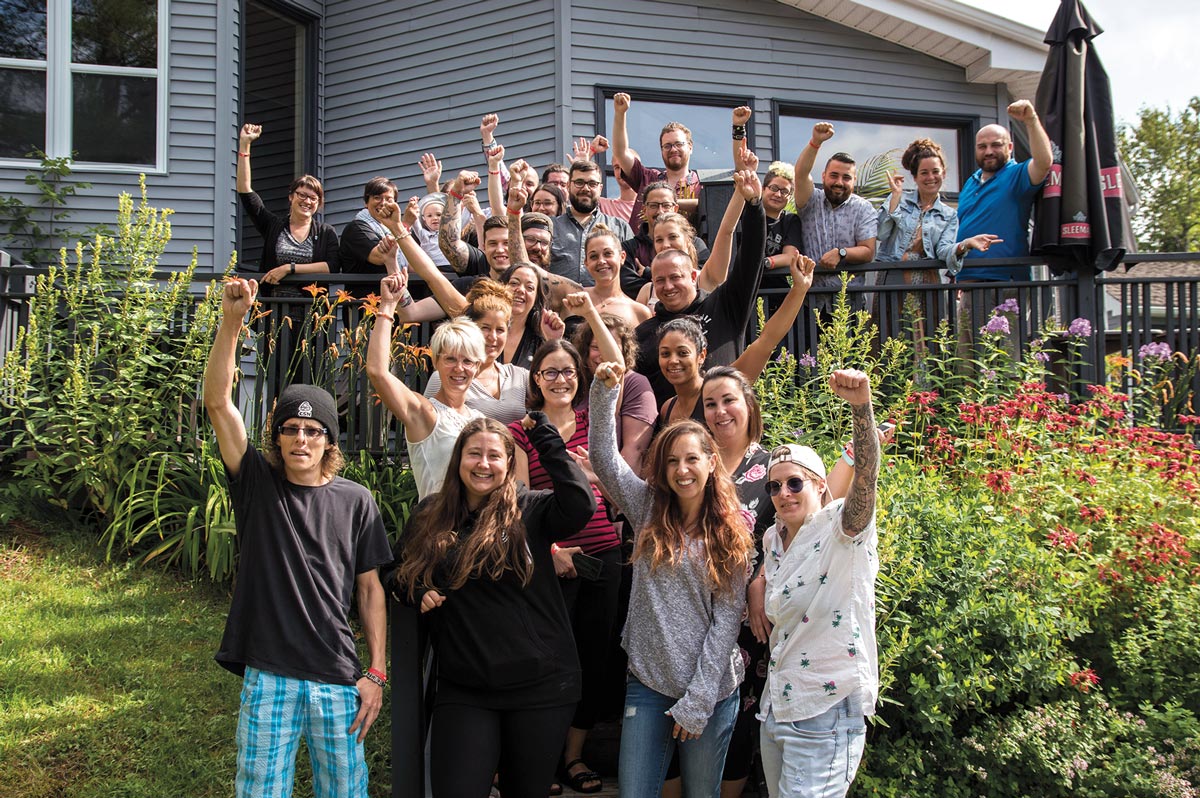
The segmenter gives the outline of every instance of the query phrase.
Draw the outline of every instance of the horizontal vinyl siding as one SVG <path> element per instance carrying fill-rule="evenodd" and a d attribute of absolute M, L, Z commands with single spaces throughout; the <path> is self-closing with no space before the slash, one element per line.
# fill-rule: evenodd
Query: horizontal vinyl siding
<path fill-rule="evenodd" d="M 592 135 L 604 109 L 594 109 L 594 87 L 599 85 L 732 96 L 753 95 L 755 148 L 761 160 L 794 160 L 804 142 L 775 142 L 771 125 L 772 99 L 785 103 L 829 104 L 884 111 L 979 116 L 984 124 L 996 120 L 995 87 L 966 82 L 963 69 L 769 0 L 706 1 L 695 3 L 631 0 L 610 0 L 601 7 L 577 2 L 572 5 L 572 122 L 574 135 Z M 622 28 L 614 27 L 613 19 L 628 20 Z"/>
<path fill-rule="evenodd" d="M 480 151 L 479 122 L 484 113 L 495 112 L 501 116 L 496 138 L 506 147 L 506 160 L 525 158 L 538 168 L 564 156 L 554 154 L 554 75 L 553 0 L 497 0 L 487 3 L 446 0 L 407 5 L 369 0 L 331 0 L 327 5 L 325 36 L 324 148 L 323 159 L 328 221 L 340 229 L 362 206 L 362 185 L 373 176 L 384 175 L 396 182 L 402 198 L 425 193 L 418 163 L 421 154 L 432 150 L 443 163 L 443 180 L 466 168 L 486 174 L 486 163 Z"/>
<path fill-rule="evenodd" d="M 167 174 L 146 176 L 149 204 L 175 211 L 171 219 L 173 237 L 159 264 L 164 267 L 180 267 L 189 264 L 193 245 L 198 248 L 201 267 L 207 268 L 214 260 L 214 230 L 218 228 L 214 199 L 215 169 L 231 168 L 232 158 L 223 156 L 226 148 L 222 143 L 220 164 L 216 145 L 217 3 L 174 0 L 170 3 L 169 54 L 169 86 Z M 72 180 L 91 183 L 91 188 L 82 190 L 66 205 L 71 214 L 65 225 L 78 230 L 98 224 L 115 225 L 118 194 L 126 191 L 139 200 L 138 174 L 113 174 L 80 168 L 72 172 Z M 34 205 L 36 198 L 24 183 L 25 169 L 0 168 L 0 194 L 17 196 Z M 227 234 L 231 235 L 231 219 L 224 219 Z M 227 243 L 216 249 L 227 250 Z"/>

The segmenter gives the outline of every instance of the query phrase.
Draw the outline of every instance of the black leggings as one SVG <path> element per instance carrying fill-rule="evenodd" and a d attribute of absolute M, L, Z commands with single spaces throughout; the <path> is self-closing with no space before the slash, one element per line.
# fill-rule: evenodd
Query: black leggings
<path fill-rule="evenodd" d="M 553 781 L 558 759 L 575 706 L 569 705 L 540 709 L 493 710 L 465 704 L 448 703 L 435 706 L 432 723 L 430 766 L 433 798 L 487 798 L 495 773 L 499 772 L 499 788 L 504 798 L 545 798 Z"/>
<path fill-rule="evenodd" d="M 621 547 L 616 547 L 595 555 L 603 564 L 600 580 L 592 581 L 579 577 L 558 580 L 572 625 L 577 651 L 581 665 L 582 685 L 582 696 L 571 723 L 573 729 L 592 730 L 603 708 L 606 680 L 611 663 L 610 642 L 618 622 L 619 592 L 622 578 Z"/>

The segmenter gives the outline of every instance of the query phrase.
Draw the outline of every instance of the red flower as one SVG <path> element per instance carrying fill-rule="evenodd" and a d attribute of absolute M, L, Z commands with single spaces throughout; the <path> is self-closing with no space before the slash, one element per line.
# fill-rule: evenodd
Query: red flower
<path fill-rule="evenodd" d="M 1069 678 L 1071 685 L 1082 693 L 1088 693 L 1092 687 L 1099 684 L 1100 680 L 1098 675 L 1092 668 L 1087 668 L 1076 672 L 1071 673 Z"/>

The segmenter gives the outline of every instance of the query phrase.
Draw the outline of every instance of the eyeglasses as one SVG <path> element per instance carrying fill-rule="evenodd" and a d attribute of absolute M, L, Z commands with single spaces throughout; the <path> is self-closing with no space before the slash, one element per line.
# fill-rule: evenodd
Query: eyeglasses
<path fill-rule="evenodd" d="M 598 189 L 602 184 L 600 181 L 589 181 L 580 179 L 576 179 L 570 182 L 577 189 L 581 189 L 585 188 L 592 189 Z"/>
<path fill-rule="evenodd" d="M 556 369 L 552 368 L 538 371 L 536 375 L 549 382 L 553 382 L 558 380 L 560 376 L 564 379 L 569 380 L 574 379 L 578 371 L 574 368 Z"/>
<path fill-rule="evenodd" d="M 676 202 L 666 201 L 664 202 L 652 202 L 644 203 L 643 207 L 651 210 L 662 209 L 667 209 L 676 207 Z"/>
<path fill-rule="evenodd" d="M 309 203 L 315 204 L 320 201 L 318 196 L 310 194 L 298 192 L 294 192 L 293 196 L 296 197 L 299 201 Z"/>
<path fill-rule="evenodd" d="M 798 494 L 804 489 L 805 483 L 809 481 L 806 477 L 792 477 L 783 482 L 772 480 L 767 482 L 765 486 L 768 494 L 771 498 L 777 496 L 781 491 L 782 487 L 786 486 L 789 493 L 794 494 Z"/>
<path fill-rule="evenodd" d="M 792 194 L 792 189 L 786 186 L 774 185 L 766 185 L 766 190 L 785 196 Z"/>
<path fill-rule="evenodd" d="M 536 246 L 544 248 L 551 246 L 551 240 L 547 238 L 524 236 L 523 240 L 527 248 Z"/>
<path fill-rule="evenodd" d="M 681 150 L 685 148 L 687 143 L 685 142 L 669 142 L 661 144 L 661 150 Z"/>
<path fill-rule="evenodd" d="M 287 437 L 317 438 L 328 434 L 328 429 L 324 427 L 305 427 L 294 425 L 284 425 L 279 428 L 280 434 Z"/>

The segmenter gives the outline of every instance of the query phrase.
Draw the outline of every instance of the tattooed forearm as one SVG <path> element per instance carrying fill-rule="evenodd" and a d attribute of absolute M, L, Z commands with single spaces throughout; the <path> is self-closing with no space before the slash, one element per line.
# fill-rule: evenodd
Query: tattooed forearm
<path fill-rule="evenodd" d="M 521 218 L 519 214 L 509 213 L 507 218 L 508 226 L 508 244 L 510 260 L 512 264 L 524 263 L 528 261 L 528 256 L 521 228 Z"/>
<path fill-rule="evenodd" d="M 461 214 L 459 208 L 459 203 L 455 197 L 447 193 L 438 233 L 439 248 L 455 272 L 461 274 L 466 267 L 465 244 L 461 241 L 460 232 L 460 222 Z"/>
<path fill-rule="evenodd" d="M 854 463 L 854 475 L 843 507 L 842 520 L 843 529 L 848 535 L 856 534 L 866 528 L 874 515 L 880 454 L 879 441 L 872 406 L 869 401 L 861 405 L 851 407 L 853 427 Z"/>

